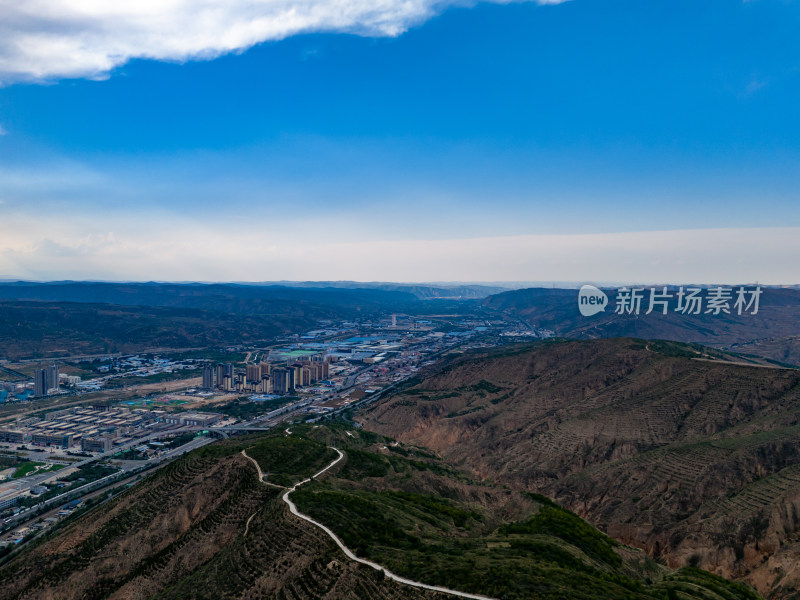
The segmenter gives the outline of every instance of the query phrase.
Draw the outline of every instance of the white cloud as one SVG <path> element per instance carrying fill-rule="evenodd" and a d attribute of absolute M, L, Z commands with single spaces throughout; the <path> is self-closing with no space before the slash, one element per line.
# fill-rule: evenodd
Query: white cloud
<path fill-rule="evenodd" d="M 7 131 L 0 123 L 0 136 L 2 136 L 7 135 Z"/>
<path fill-rule="evenodd" d="M 356 236 L 325 236 L 325 224 L 305 223 L 302 236 L 290 228 L 285 234 L 274 230 L 236 229 L 235 234 L 201 221 L 167 219 L 161 214 L 116 223 L 113 233 L 102 233 L 103 221 L 86 222 L 80 231 L 59 221 L 9 215 L 9 235 L 0 238 L 0 278 L 65 279 L 241 281 L 289 280 L 434 281 L 623 281 L 647 283 L 681 283 L 694 282 L 734 284 L 757 281 L 766 284 L 798 284 L 795 256 L 800 255 L 800 228 L 713 229 L 591 234 L 503 236 L 464 239 L 342 241 Z"/>
<path fill-rule="evenodd" d="M 39 81 L 58 78 L 104 78 L 114 68 L 133 58 L 183 61 L 190 59 L 208 59 L 227 53 L 243 50 L 263 41 L 282 39 L 299 33 L 325 31 L 344 32 L 375 36 L 397 36 L 415 23 L 421 22 L 450 5 L 471 4 L 470 0 L 145 0 L 114 2 L 106 0 L 0 0 L 0 83 L 19 81 Z M 541 4 L 556 4 L 566 0 L 531 0 Z M 486 0 L 504 4 L 510 0 Z"/>

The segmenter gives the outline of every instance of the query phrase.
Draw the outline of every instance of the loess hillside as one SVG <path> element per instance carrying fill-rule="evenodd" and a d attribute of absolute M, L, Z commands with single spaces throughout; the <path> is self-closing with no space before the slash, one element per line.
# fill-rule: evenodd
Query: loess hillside
<path fill-rule="evenodd" d="M 746 366 L 724 362 L 725 356 L 682 344 L 628 339 L 539 343 L 462 356 L 439 365 L 407 388 L 359 415 L 365 426 L 400 440 L 426 447 L 480 479 L 544 494 L 564 504 L 613 537 L 639 547 L 673 567 L 695 565 L 752 583 L 771 598 L 798 598 L 800 543 L 800 371 Z"/>
<path fill-rule="evenodd" d="M 208 447 L 182 458 L 104 506 L 98 507 L 0 567 L 0 598 L 165 599 L 201 599 L 236 598 L 285 600 L 340 599 L 380 599 L 384 600 L 439 599 L 440 595 L 418 592 L 382 579 L 377 571 L 349 562 L 323 532 L 291 516 L 280 498 L 281 489 L 259 484 L 253 464 L 238 452 L 244 447 L 259 451 L 258 440 Z M 314 444 L 312 453 L 304 452 L 298 464 L 301 471 L 321 465 L 328 457 L 322 444 Z"/>
<path fill-rule="evenodd" d="M 0 568 L 0 598 L 129 599 L 229 598 L 290 600 L 321 599 L 418 599 L 441 600 L 454 597 L 395 583 L 378 571 L 349 560 L 323 531 L 291 515 L 281 498 L 284 488 L 318 471 L 338 455 L 327 446 L 341 448 L 346 457 L 328 473 L 299 488 L 292 496 L 300 508 L 332 528 L 354 551 L 414 580 L 485 594 L 495 598 L 582 598 L 758 600 L 752 589 L 691 567 L 674 572 L 599 532 L 577 516 L 543 497 L 478 483 L 424 451 L 345 424 L 292 426 L 292 432 L 228 440 L 191 452 L 107 503 L 71 520 L 58 531 L 13 555 Z M 268 483 L 261 483 L 250 457 L 257 461 Z"/>

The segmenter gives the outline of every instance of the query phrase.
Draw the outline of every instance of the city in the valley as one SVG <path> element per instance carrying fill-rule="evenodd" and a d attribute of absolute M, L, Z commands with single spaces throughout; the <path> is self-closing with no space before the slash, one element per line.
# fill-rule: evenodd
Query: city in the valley
<path fill-rule="evenodd" d="M 47 360 L 33 359 L 0 362 L 0 397 L 3 414 L 0 435 L 0 516 L 2 523 L 1 544 L 13 544 L 68 515 L 88 497 L 121 489 L 136 476 L 175 456 L 229 435 L 260 431 L 290 419 L 314 420 L 374 401 L 448 353 L 489 346 L 511 339 L 549 337 L 551 331 L 533 330 L 493 315 L 439 315 L 419 317 L 393 314 L 380 319 L 335 322 L 322 320 L 319 328 L 280 339 L 271 347 L 234 346 L 226 348 L 65 357 Z"/>

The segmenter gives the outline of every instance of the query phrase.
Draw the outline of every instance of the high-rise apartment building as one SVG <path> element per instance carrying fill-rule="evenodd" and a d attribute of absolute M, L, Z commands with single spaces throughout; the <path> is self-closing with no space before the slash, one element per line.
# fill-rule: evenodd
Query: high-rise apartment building
<path fill-rule="evenodd" d="M 36 396 L 46 396 L 48 388 L 47 385 L 47 369 L 36 369 L 34 376 L 34 392 Z"/>
<path fill-rule="evenodd" d="M 294 387 L 301 386 L 303 385 L 302 373 L 304 365 L 301 363 L 295 363 L 289 367 L 293 373 L 293 383 Z"/>
<path fill-rule="evenodd" d="M 205 366 L 203 369 L 203 382 L 202 387 L 207 390 L 210 390 L 214 388 L 214 368 L 210 366 Z"/>
<path fill-rule="evenodd" d="M 59 365 L 52 365 L 47 368 L 46 381 L 46 385 L 47 391 L 54 389 L 57 391 L 59 387 Z"/>
<path fill-rule="evenodd" d="M 226 391 L 233 391 L 236 382 L 235 371 L 233 364 L 219 364 L 216 368 L 216 386 L 222 388 Z M 226 382 L 230 381 L 230 383 Z"/>
<path fill-rule="evenodd" d="M 273 370 L 272 377 L 272 384 L 273 392 L 277 394 L 286 394 L 294 391 L 294 370 L 287 368 L 277 368 Z"/>
<path fill-rule="evenodd" d="M 256 383 L 260 382 L 261 376 L 261 369 L 259 365 L 249 364 L 246 368 L 246 377 L 248 383 Z"/>

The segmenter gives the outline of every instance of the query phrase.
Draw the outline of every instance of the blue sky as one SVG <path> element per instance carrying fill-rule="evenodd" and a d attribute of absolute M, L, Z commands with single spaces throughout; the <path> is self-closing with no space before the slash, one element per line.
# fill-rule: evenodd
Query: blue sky
<path fill-rule="evenodd" d="M 5 35 L 38 40 L 29 53 L 0 44 L 0 190 L 0 277 L 207 280 L 341 279 L 376 280 L 617 280 L 797 283 L 800 222 L 800 2 L 774 0 L 685 2 L 581 0 L 546 5 L 533 2 L 452 6 L 420 0 L 406 4 L 384 0 L 378 12 L 360 2 L 264 0 L 263 16 L 224 10 L 218 25 L 183 25 L 180 4 L 166 17 L 157 3 L 137 17 L 138 29 L 130 30 L 131 15 L 100 14 L 84 27 L 68 9 L 80 0 L 63 0 L 45 23 L 25 14 L 6 15 Z M 293 9 L 299 23 L 289 26 L 274 7 Z M 253 34 L 249 23 L 266 23 Z"/>

